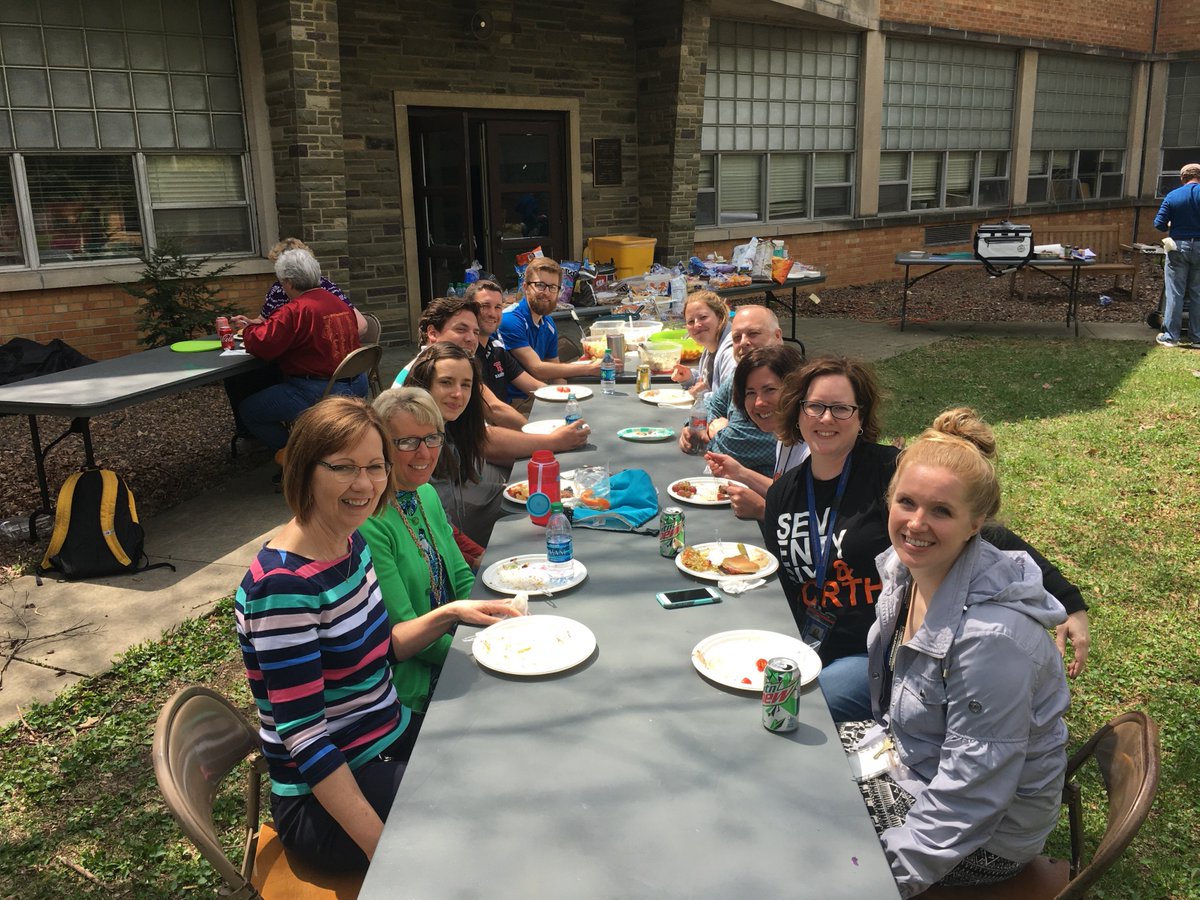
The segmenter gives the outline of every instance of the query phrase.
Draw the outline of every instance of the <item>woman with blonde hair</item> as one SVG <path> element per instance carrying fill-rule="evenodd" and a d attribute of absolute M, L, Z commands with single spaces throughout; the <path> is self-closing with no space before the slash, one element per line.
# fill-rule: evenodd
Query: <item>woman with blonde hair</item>
<path fill-rule="evenodd" d="M 982 525 L 999 511 L 1001 490 L 995 467 L 995 436 L 973 410 L 961 407 L 944 413 L 900 456 L 888 490 L 888 530 L 891 546 L 878 560 L 883 584 L 868 642 L 874 728 L 858 741 L 856 722 L 843 727 L 843 741 L 866 750 L 880 737 L 895 754 L 890 771 L 861 783 L 902 897 L 916 895 L 934 884 L 975 885 L 998 882 L 1017 874 L 1040 850 L 1058 819 L 1066 762 L 1067 727 L 1063 721 L 1070 699 L 1061 658 L 1047 632 L 1067 619 L 1063 606 L 1044 588 L 1039 567 L 1026 552 L 999 550 L 981 537 Z"/>
<path fill-rule="evenodd" d="M 444 419 L 429 392 L 415 387 L 390 388 L 379 395 L 372 404 L 388 428 L 393 492 L 387 507 L 359 528 L 371 551 L 385 607 L 393 624 L 416 620 L 427 627 L 431 641 L 414 655 L 393 665 L 393 681 L 401 702 L 418 714 L 424 713 L 452 640 L 453 630 L 464 607 L 488 610 L 502 604 L 467 600 L 475 579 L 459 548 L 436 490 L 429 484 L 446 440 Z"/>
<path fill-rule="evenodd" d="M 672 380 L 688 388 L 695 394 L 705 391 L 714 391 L 728 378 L 732 377 L 735 367 L 730 321 L 730 310 L 722 298 L 712 291 L 698 291 L 688 295 L 684 305 L 684 320 L 689 336 L 701 346 L 703 351 L 697 367 L 693 369 L 683 365 L 677 365 L 671 375 Z"/>

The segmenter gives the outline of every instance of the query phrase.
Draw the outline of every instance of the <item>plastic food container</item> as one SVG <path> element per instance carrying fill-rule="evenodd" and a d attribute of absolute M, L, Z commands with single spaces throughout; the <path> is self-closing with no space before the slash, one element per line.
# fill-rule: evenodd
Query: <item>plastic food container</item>
<path fill-rule="evenodd" d="M 643 347 L 644 354 L 653 374 L 659 374 L 670 373 L 681 360 L 682 347 L 677 343 L 666 341 L 648 342 Z"/>
<path fill-rule="evenodd" d="M 596 359 L 602 359 L 607 345 L 607 338 L 603 335 L 596 336 L 592 335 L 583 339 L 582 344 L 585 357 Z"/>
<path fill-rule="evenodd" d="M 655 247 L 657 242 L 656 238 L 630 235 L 612 235 L 590 238 L 588 255 L 594 262 L 612 262 L 616 270 L 617 277 L 622 279 L 645 273 L 652 266 Z"/>
<path fill-rule="evenodd" d="M 647 340 L 654 334 L 662 330 L 663 322 L 651 320 L 639 320 L 626 324 L 621 330 L 625 337 L 627 344 L 636 344 Z"/>
<path fill-rule="evenodd" d="M 593 337 L 603 337 L 609 334 L 620 334 L 624 333 L 628 323 L 624 320 L 610 319 L 612 320 L 598 320 L 592 323 L 589 329 L 589 335 Z"/>
<path fill-rule="evenodd" d="M 681 362 L 688 364 L 698 361 L 702 353 L 702 347 L 688 336 L 685 329 L 672 329 L 658 332 L 650 336 L 647 347 L 660 342 L 671 342 L 678 343 L 681 347 Z"/>

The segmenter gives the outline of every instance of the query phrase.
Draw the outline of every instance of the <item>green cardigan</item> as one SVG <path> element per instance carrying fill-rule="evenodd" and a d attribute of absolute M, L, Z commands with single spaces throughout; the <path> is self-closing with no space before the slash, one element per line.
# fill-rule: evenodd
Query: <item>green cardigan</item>
<path fill-rule="evenodd" d="M 392 624 L 417 618 L 430 611 L 429 570 L 393 503 L 381 515 L 370 517 L 359 529 L 370 549 L 384 604 Z M 469 596 L 474 583 L 474 577 L 455 541 L 443 508 L 433 487 L 427 484 L 418 489 L 417 495 L 427 517 L 427 522 L 418 511 L 412 524 L 415 530 L 422 528 L 433 542 L 445 565 L 452 599 L 465 599 Z M 429 699 L 431 675 L 445 661 L 453 636 L 446 633 L 412 657 L 394 664 L 393 681 L 401 703 L 417 712 L 424 712 Z"/>

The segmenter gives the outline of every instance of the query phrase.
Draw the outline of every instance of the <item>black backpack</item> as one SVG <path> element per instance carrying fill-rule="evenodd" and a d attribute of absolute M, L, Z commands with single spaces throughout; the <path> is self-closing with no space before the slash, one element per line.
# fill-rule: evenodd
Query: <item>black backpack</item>
<path fill-rule="evenodd" d="M 49 545 L 41 564 L 40 571 L 58 570 L 68 580 L 83 579 L 132 573 L 163 567 L 176 568 L 168 563 L 149 565 L 144 550 L 144 531 L 138 520 L 133 494 L 122 478 L 108 469 L 89 468 L 69 476 L 58 495 L 54 527 Z"/>

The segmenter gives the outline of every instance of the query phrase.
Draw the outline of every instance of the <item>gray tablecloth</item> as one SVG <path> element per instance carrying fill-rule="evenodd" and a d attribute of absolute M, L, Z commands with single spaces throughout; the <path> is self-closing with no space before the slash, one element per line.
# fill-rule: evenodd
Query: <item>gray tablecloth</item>
<path fill-rule="evenodd" d="M 653 594 L 698 583 L 659 554 L 657 537 L 575 529 L 575 554 L 589 570 L 586 582 L 548 601 L 532 600 L 531 615 L 563 615 L 589 626 L 599 645 L 591 658 L 569 672 L 532 678 L 497 675 L 476 664 L 471 654 L 472 628 L 460 627 L 361 897 L 890 897 L 896 890 L 819 689 L 812 684 L 801 694 L 799 730 L 780 736 L 761 726 L 759 697 L 718 686 L 697 674 L 689 655 L 698 641 L 717 632 L 750 627 L 797 634 L 778 582 L 709 606 L 664 611 Z M 582 405 L 594 437 L 588 449 L 561 456 L 562 468 L 607 461 L 613 470 L 637 466 L 650 471 L 665 506 L 669 482 L 703 472 L 702 459 L 683 455 L 674 444 L 628 444 L 615 431 L 631 425 L 680 426 L 687 413 L 640 403 L 628 389 L 623 397 L 596 395 Z M 761 544 L 756 523 L 737 521 L 727 508 L 688 507 L 685 514 L 688 542 L 730 540 Z M 483 565 L 514 554 L 544 552 L 543 531 L 521 515 L 498 522 Z M 538 402 L 533 419 L 560 415 L 558 405 Z M 498 596 L 478 582 L 473 598 Z"/>

